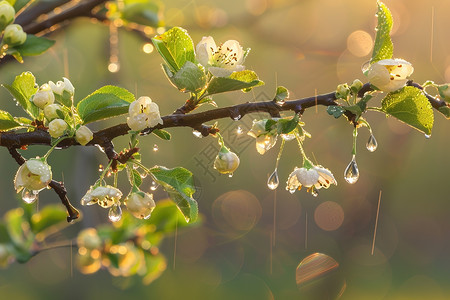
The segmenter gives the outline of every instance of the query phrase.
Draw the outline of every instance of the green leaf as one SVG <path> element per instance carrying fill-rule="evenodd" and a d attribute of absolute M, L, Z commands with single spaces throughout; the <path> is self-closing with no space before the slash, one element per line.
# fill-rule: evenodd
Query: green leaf
<path fill-rule="evenodd" d="M 345 109 L 340 106 L 332 105 L 331 105 L 327 107 L 327 110 L 328 114 L 334 116 L 335 118 L 339 118 L 344 112 L 345 114 Z"/>
<path fill-rule="evenodd" d="M 273 127 L 277 124 L 277 121 L 272 119 L 266 119 L 265 126 L 265 131 L 268 132 L 272 131 Z"/>
<path fill-rule="evenodd" d="M 125 89 L 114 86 L 104 86 L 91 94 L 79 102 L 77 106 L 78 112 L 84 124 L 93 122 L 116 116 L 122 115 L 128 112 L 128 107 L 135 99 L 134 95 Z"/>
<path fill-rule="evenodd" d="M 378 24 L 376 28 L 376 35 L 374 47 L 372 55 L 371 62 L 372 63 L 385 59 L 390 59 L 393 55 L 393 45 L 390 36 L 390 32 L 393 25 L 393 21 L 391 13 L 385 4 L 381 2 L 378 2 L 378 10 L 377 14 L 378 18 Z"/>
<path fill-rule="evenodd" d="M 151 39 L 155 47 L 166 62 L 169 66 L 172 72 L 175 73 L 181 69 L 187 61 L 195 62 L 195 57 L 194 46 L 193 42 L 191 38 L 185 29 L 179 27 L 175 27 L 162 34 Z"/>
<path fill-rule="evenodd" d="M 208 86 L 207 91 L 209 95 L 225 92 L 238 90 L 242 90 L 246 92 L 250 90 L 251 88 L 262 85 L 265 83 L 259 80 L 255 72 L 250 70 L 243 70 L 245 71 L 234 72 L 228 77 L 213 77 Z"/>
<path fill-rule="evenodd" d="M 398 119 L 424 133 L 430 136 L 433 125 L 434 117 L 432 107 L 427 98 L 420 89 L 411 86 L 407 86 L 396 92 L 388 94 L 382 101 L 382 105 L 381 110 L 386 113 L 393 116 Z"/>
<path fill-rule="evenodd" d="M 30 101 L 31 96 L 37 92 L 38 88 L 35 79 L 34 75 L 30 72 L 25 72 L 20 75 L 16 76 L 14 81 L 13 81 L 12 85 L 2 84 L 18 102 L 28 114 L 32 117 L 36 119 L 39 117 L 39 109 L 33 104 Z"/>
<path fill-rule="evenodd" d="M 195 192 L 195 189 L 193 183 L 192 173 L 186 169 L 181 167 L 170 169 L 159 166 L 155 166 L 150 170 L 155 178 L 155 181 L 165 189 L 169 196 L 175 203 L 183 214 L 187 222 L 194 222 L 198 216 L 198 207 L 197 203 L 192 196 Z"/>
<path fill-rule="evenodd" d="M 33 237 L 30 230 L 29 223 L 25 221 L 24 216 L 24 211 L 22 208 L 18 208 L 9 211 L 6 213 L 4 218 L 6 223 L 6 227 L 11 240 L 16 247 L 23 249 L 28 249 L 32 243 Z"/>
<path fill-rule="evenodd" d="M 33 0 L 6 0 L 9 2 L 14 6 L 16 12 L 17 12 L 21 9 L 31 1 Z"/>
<path fill-rule="evenodd" d="M 122 8 L 122 13 L 121 18 L 126 21 L 148 26 L 155 27 L 160 27 L 164 25 L 164 24 L 161 18 L 161 12 L 160 14 L 161 7 L 160 3 L 155 1 L 134 1 L 127 0 L 123 2 L 125 3 L 123 10 Z"/>
<path fill-rule="evenodd" d="M 286 134 L 290 133 L 294 130 L 295 130 L 298 124 L 299 120 L 299 114 L 295 114 L 293 118 L 291 119 L 279 119 L 277 123 L 277 130 L 278 134 Z"/>
<path fill-rule="evenodd" d="M 190 61 L 186 61 L 182 68 L 172 76 L 168 76 L 173 85 L 181 91 L 184 92 L 197 92 L 201 90 L 205 87 L 207 79 L 204 69 L 201 65 L 195 64 Z M 167 75 L 167 70 L 165 70 Z"/>
<path fill-rule="evenodd" d="M 40 233 L 47 230 L 50 231 L 54 228 L 62 229 L 64 227 L 68 226 L 67 219 L 67 212 L 59 205 L 47 205 L 37 213 L 34 213 L 31 218 L 31 229 L 35 234 Z"/>
<path fill-rule="evenodd" d="M 442 106 L 438 108 L 438 111 L 444 115 L 447 119 L 450 119 L 450 106 Z"/>
<path fill-rule="evenodd" d="M 52 46 L 54 45 L 55 41 L 42 37 L 38 37 L 34 35 L 30 34 L 27 34 L 27 38 L 24 44 L 15 47 L 16 50 L 23 56 L 33 56 L 38 55 L 43 53 L 47 50 Z"/>
<path fill-rule="evenodd" d="M 129 166 L 127 169 L 127 171 L 129 179 L 130 184 L 133 186 L 139 187 L 142 183 L 142 178 L 138 171 Z"/>
<path fill-rule="evenodd" d="M 289 91 L 283 86 L 278 86 L 276 92 L 276 96 L 275 94 L 274 101 L 277 102 L 284 102 L 289 96 Z"/>
<path fill-rule="evenodd" d="M 21 125 L 15 121 L 12 115 L 6 111 L 0 110 L 0 131 L 4 131 L 19 127 L 21 127 Z"/>
<path fill-rule="evenodd" d="M 17 50 L 13 47 L 7 49 L 6 54 L 9 55 L 13 56 L 19 63 L 23 63 L 23 59 L 22 56 L 18 50 Z"/>
<path fill-rule="evenodd" d="M 157 205 L 153 211 L 150 218 L 146 222 L 146 224 L 151 224 L 155 226 L 157 232 L 161 232 L 165 233 L 174 232 L 178 228 L 186 227 L 191 225 L 191 223 L 186 223 L 183 218 L 183 215 L 174 203 L 168 199 L 158 201 Z"/>
<path fill-rule="evenodd" d="M 160 138 L 164 140 L 170 140 L 171 138 L 171 134 L 168 132 L 164 130 L 160 129 L 155 129 L 151 132 Z"/>

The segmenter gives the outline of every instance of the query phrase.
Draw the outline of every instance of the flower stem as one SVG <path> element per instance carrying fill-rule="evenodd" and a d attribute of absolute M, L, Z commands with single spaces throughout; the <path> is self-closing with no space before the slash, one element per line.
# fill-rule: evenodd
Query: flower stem
<path fill-rule="evenodd" d="M 355 127 L 353 131 L 353 142 L 352 155 L 356 155 L 356 144 L 358 132 L 357 133 L 357 128 Z"/>
<path fill-rule="evenodd" d="M 280 148 L 276 161 L 275 169 L 279 168 L 278 167 L 279 162 L 285 145 L 285 141 L 283 138 L 281 144 Z"/>
<path fill-rule="evenodd" d="M 98 180 L 96 182 L 94 186 L 95 187 L 99 186 L 100 184 L 103 180 L 106 175 L 109 171 L 111 165 L 113 161 L 114 160 L 110 160 L 108 164 L 104 169 Z"/>
<path fill-rule="evenodd" d="M 65 137 L 61 137 L 57 139 L 54 143 L 54 144 L 48 151 L 44 156 L 43 159 L 46 160 L 47 160 L 48 157 L 53 151 L 60 142 L 64 140 L 70 138 L 67 136 L 63 136 Z"/>

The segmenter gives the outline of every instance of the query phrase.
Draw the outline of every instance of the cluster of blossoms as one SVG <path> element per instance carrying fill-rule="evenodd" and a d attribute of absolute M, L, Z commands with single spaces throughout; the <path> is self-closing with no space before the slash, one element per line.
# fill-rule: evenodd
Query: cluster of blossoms
<path fill-rule="evenodd" d="M 27 36 L 20 24 L 13 24 L 15 17 L 15 10 L 13 6 L 7 1 L 3 0 L 4 1 L 0 1 L 0 33 L 3 32 L 2 45 L 6 44 L 10 47 L 18 46 L 24 44 L 27 38 Z"/>
<path fill-rule="evenodd" d="M 371 64 L 367 74 L 370 83 L 376 87 L 380 90 L 386 92 L 393 92 L 402 88 L 406 85 L 409 76 L 413 73 L 414 69 L 410 63 L 402 59 L 384 59 Z"/>
<path fill-rule="evenodd" d="M 135 101 L 130 104 L 129 109 L 129 116 L 127 119 L 127 123 L 131 130 L 136 131 L 140 131 L 146 128 L 155 126 L 158 124 L 163 124 L 163 120 L 161 119 L 158 105 L 154 102 L 147 96 L 142 96 Z"/>
<path fill-rule="evenodd" d="M 97 204 L 104 208 L 109 208 L 109 219 L 114 222 L 120 220 L 122 213 L 120 206 L 121 206 L 122 193 L 118 188 L 108 185 L 103 186 L 92 186 L 83 197 L 81 200 L 81 205 L 90 205 Z M 139 190 L 133 190 L 128 195 L 124 201 L 124 203 L 130 213 L 135 217 L 141 219 L 148 219 L 156 206 L 155 202 L 153 199 L 153 194 L 145 193 Z"/>

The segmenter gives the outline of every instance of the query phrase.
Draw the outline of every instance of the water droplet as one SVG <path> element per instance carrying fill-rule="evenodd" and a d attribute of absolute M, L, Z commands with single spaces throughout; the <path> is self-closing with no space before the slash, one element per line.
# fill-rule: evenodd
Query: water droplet
<path fill-rule="evenodd" d="M 233 173 L 229 173 L 228 176 L 228 177 L 232 178 L 230 177 L 233 177 Z"/>
<path fill-rule="evenodd" d="M 315 190 L 314 189 L 311 191 L 311 195 L 314 197 L 318 197 L 319 193 Z"/>
<path fill-rule="evenodd" d="M 293 189 L 289 189 L 289 192 L 292 194 L 294 194 L 296 190 L 295 188 L 291 188 Z"/>
<path fill-rule="evenodd" d="M 355 160 L 355 156 L 354 155 L 351 161 L 347 167 L 344 172 L 344 178 L 349 184 L 353 184 L 357 182 L 359 178 L 359 172 L 357 164 Z"/>
<path fill-rule="evenodd" d="M 153 149 L 151 149 L 155 152 L 159 150 L 159 148 L 157 144 L 154 144 Z"/>
<path fill-rule="evenodd" d="M 284 138 L 282 139 L 286 141 L 290 141 L 294 139 L 295 139 L 295 135 L 293 134 L 281 134 L 281 137 Z"/>
<path fill-rule="evenodd" d="M 37 197 L 39 191 L 31 191 L 25 188 L 24 188 L 22 192 L 22 198 L 25 203 L 30 204 L 36 201 Z"/>
<path fill-rule="evenodd" d="M 370 61 L 368 61 L 364 63 L 361 69 L 363 70 L 361 71 L 365 74 L 370 68 Z"/>
<path fill-rule="evenodd" d="M 243 133 L 243 130 L 241 126 L 238 126 L 236 130 L 236 132 L 239 136 L 240 135 Z"/>
<path fill-rule="evenodd" d="M 193 130 L 193 135 L 198 138 L 202 138 L 202 136 L 201 132 L 197 131 L 198 130 Z"/>
<path fill-rule="evenodd" d="M 430 135 L 426 134 L 425 133 L 425 138 L 428 139 L 432 138 L 431 137 L 431 133 Z"/>
<path fill-rule="evenodd" d="M 122 216 L 122 210 L 120 206 L 120 204 L 115 204 L 109 209 L 108 216 L 109 220 L 113 222 L 116 222 L 120 220 Z"/>
<path fill-rule="evenodd" d="M 19 106 L 19 102 L 15 102 L 17 103 L 14 105 Z"/>
<path fill-rule="evenodd" d="M 144 173 L 140 173 L 140 177 L 143 179 L 144 179 L 148 176 L 147 172 L 142 172 Z"/>
<path fill-rule="evenodd" d="M 376 140 L 373 134 L 371 134 L 366 144 L 367 151 L 368 149 L 370 152 L 374 152 L 377 148 L 378 145 Z"/>
<path fill-rule="evenodd" d="M 101 172 L 103 172 L 104 168 L 103 165 L 100 164 L 99 167 L 98 171 Z"/>
<path fill-rule="evenodd" d="M 154 191 L 158 188 L 158 184 L 154 181 L 152 181 L 150 188 L 153 192 Z"/>
<path fill-rule="evenodd" d="M 279 184 L 279 178 L 277 173 L 277 169 L 275 169 L 271 175 L 269 177 L 267 183 L 268 188 L 272 190 L 278 189 L 277 188 Z"/>
<path fill-rule="evenodd" d="M 284 99 L 280 100 L 282 99 L 276 101 L 276 103 L 277 105 L 282 106 L 285 104 L 285 100 Z"/>

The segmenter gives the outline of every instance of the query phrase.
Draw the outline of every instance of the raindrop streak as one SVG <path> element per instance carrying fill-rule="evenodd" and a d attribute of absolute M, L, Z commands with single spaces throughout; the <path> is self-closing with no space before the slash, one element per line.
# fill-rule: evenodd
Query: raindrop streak
<path fill-rule="evenodd" d="M 241 126 L 238 126 L 236 130 L 236 132 L 239 136 L 240 135 L 243 133 L 243 130 Z"/>
<path fill-rule="evenodd" d="M 353 184 L 357 182 L 359 178 L 359 172 L 357 164 L 355 160 L 355 156 L 354 155 L 351 161 L 347 167 L 344 172 L 344 177 L 346 181 L 350 184 Z"/>
<path fill-rule="evenodd" d="M 22 197 L 23 201 L 27 203 L 28 204 L 30 204 L 36 201 L 38 193 L 38 191 L 31 191 L 25 188 L 24 190 L 23 188 Z"/>
<path fill-rule="evenodd" d="M 267 185 L 269 189 L 273 190 L 277 189 L 277 188 L 279 184 L 279 178 L 277 173 L 277 169 L 275 169 L 268 179 L 267 184 Z"/>
<path fill-rule="evenodd" d="M 376 140 L 373 134 L 371 134 L 366 144 L 367 151 L 368 149 L 370 152 L 374 152 L 377 148 L 378 145 Z"/>
<path fill-rule="evenodd" d="M 431 133 L 430 135 L 426 134 L 425 133 L 425 138 L 428 139 L 432 138 L 431 137 Z"/>
<path fill-rule="evenodd" d="M 198 130 L 193 130 L 193 135 L 198 138 L 201 138 L 202 136 L 201 132 L 197 131 Z"/>
<path fill-rule="evenodd" d="M 159 150 L 159 148 L 157 144 L 154 144 L 153 149 L 151 149 L 155 152 Z"/>
<path fill-rule="evenodd" d="M 152 181 L 150 188 L 153 192 L 154 191 L 158 188 L 158 184 L 154 181 Z"/>
<path fill-rule="evenodd" d="M 108 213 L 108 217 L 110 221 L 115 222 L 119 221 L 121 219 L 122 215 L 122 210 L 120 206 L 120 204 L 114 204 L 110 209 Z"/>

